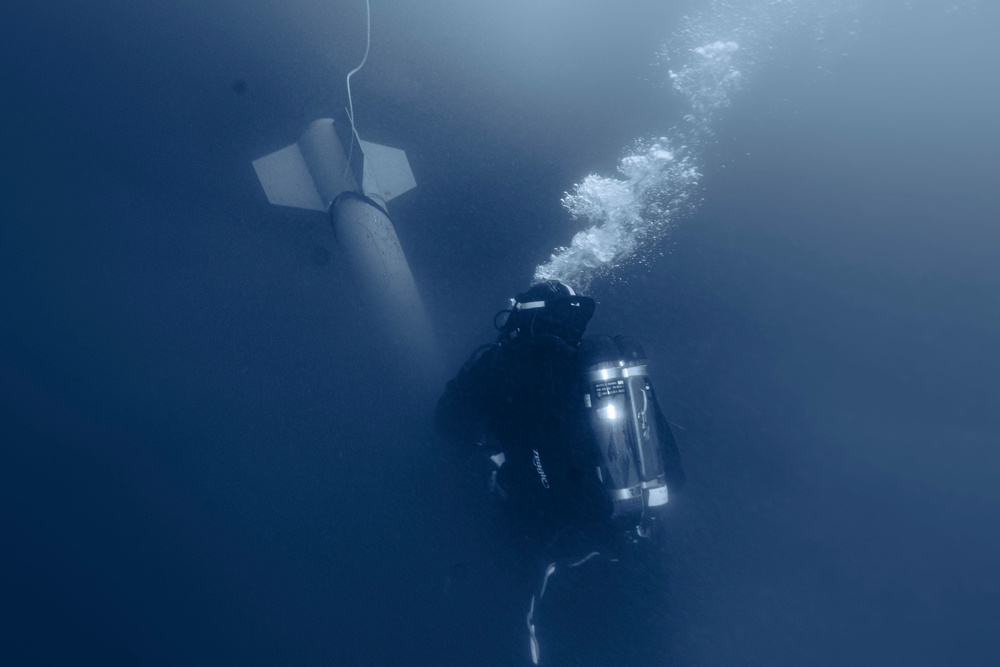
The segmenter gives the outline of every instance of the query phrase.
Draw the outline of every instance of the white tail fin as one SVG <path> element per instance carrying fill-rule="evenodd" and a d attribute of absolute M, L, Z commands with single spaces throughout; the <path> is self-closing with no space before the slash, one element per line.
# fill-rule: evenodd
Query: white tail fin
<path fill-rule="evenodd" d="M 416 183 L 404 151 L 402 150 L 360 140 L 364 154 L 364 193 L 369 196 L 376 196 L 387 202 L 399 195 L 415 187 Z"/>
<path fill-rule="evenodd" d="M 347 155 L 334 130 L 332 119 L 319 119 L 308 126 L 296 143 L 254 161 L 253 165 L 269 202 L 273 204 L 326 212 L 335 198 L 344 191 L 358 191 L 357 183 L 348 166 Z M 362 193 L 387 201 L 413 188 L 416 184 L 405 154 L 402 150 L 368 142 L 360 141 L 364 156 Z"/>
<path fill-rule="evenodd" d="M 311 175 L 297 143 L 254 161 L 253 165 L 261 184 L 270 203 L 277 205 L 323 211 L 327 209 L 320 198 Z"/>

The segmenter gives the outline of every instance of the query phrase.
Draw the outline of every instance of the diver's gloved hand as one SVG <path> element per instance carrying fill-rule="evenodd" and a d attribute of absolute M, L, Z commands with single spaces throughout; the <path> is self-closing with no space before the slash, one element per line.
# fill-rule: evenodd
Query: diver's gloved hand
<path fill-rule="evenodd" d="M 482 433 L 477 439 L 476 442 L 477 449 L 488 457 L 490 457 L 498 453 L 502 452 L 502 447 L 499 441 L 493 433 L 489 432 Z"/>
<path fill-rule="evenodd" d="M 633 526 L 628 529 L 619 531 L 615 540 L 615 550 L 619 558 L 624 561 L 643 561 L 654 557 L 658 551 L 662 533 L 662 529 L 659 522 L 647 517 L 642 520 L 639 525 Z"/>
<path fill-rule="evenodd" d="M 507 500 L 507 494 L 498 481 L 498 472 L 505 462 L 505 456 L 498 440 L 490 433 L 486 433 L 477 438 L 477 447 L 476 464 L 477 472 L 487 479 L 487 487 L 491 493 L 503 500 Z"/>

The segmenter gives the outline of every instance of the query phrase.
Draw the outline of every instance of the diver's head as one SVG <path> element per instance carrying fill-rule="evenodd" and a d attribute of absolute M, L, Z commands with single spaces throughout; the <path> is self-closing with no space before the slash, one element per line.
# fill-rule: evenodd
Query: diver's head
<path fill-rule="evenodd" d="M 595 309 L 595 301 L 588 297 L 577 295 L 572 288 L 557 280 L 547 280 L 533 286 L 525 292 L 519 294 L 512 300 L 508 318 L 500 328 L 503 333 L 509 336 L 553 335 L 572 345 L 578 344 Z"/>

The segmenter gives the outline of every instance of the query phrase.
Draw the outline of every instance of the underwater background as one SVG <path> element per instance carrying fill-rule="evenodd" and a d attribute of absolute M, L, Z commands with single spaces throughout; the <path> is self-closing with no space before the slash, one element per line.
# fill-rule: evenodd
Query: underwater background
<path fill-rule="evenodd" d="M 506 547 L 460 484 L 429 424 L 436 395 L 474 346 L 493 339 L 492 316 L 536 277 L 566 277 L 598 300 L 590 332 L 631 333 L 644 343 L 663 410 L 674 424 L 689 482 L 671 501 L 666 521 L 668 589 L 659 624 L 676 665 L 996 665 L 1000 659 L 1000 194 L 996 156 L 1000 150 L 1000 7 L 984 0 L 529 1 L 375 0 L 371 7 L 371 52 L 351 83 L 357 130 L 364 139 L 405 149 L 418 186 L 388 205 L 442 349 L 442 373 L 414 389 L 379 340 L 324 215 L 268 205 L 250 162 L 292 142 L 314 118 L 343 114 L 346 75 L 365 53 L 364 1 L 9 1 L 0 6 L 0 184 L 0 610 L 0 663 L 13 665 L 124 664 L 522 665 L 528 660 L 525 593 L 505 585 Z M 584 654 L 574 664 L 603 664 Z"/>

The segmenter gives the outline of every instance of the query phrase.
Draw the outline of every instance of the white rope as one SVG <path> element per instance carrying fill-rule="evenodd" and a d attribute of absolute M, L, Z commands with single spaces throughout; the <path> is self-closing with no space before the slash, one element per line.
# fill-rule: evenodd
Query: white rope
<path fill-rule="evenodd" d="M 346 85 L 349 101 L 349 105 L 347 110 L 352 132 L 353 138 L 357 140 L 359 147 L 361 146 L 360 142 L 360 138 L 356 130 L 351 89 L 351 77 L 363 68 L 369 54 L 371 38 L 371 29 L 370 0 L 366 0 L 366 49 L 362 61 L 357 67 L 350 71 L 346 77 Z M 345 171 L 345 176 L 350 167 L 351 159 L 353 152 L 354 141 L 352 140 L 347 161 L 348 165 Z M 363 155 L 364 153 L 363 148 L 361 148 Z"/>
<path fill-rule="evenodd" d="M 539 594 L 536 596 L 532 594 L 529 610 L 526 619 L 526 623 L 529 634 L 529 644 L 532 662 L 535 666 L 539 664 L 540 656 L 540 646 L 537 637 L 534 619 L 535 607 L 536 599 L 540 604 L 546 590 L 547 584 L 550 578 L 557 571 L 557 562 L 552 562 L 546 568 Z M 579 566 L 595 558 L 603 556 L 600 552 L 594 551 L 579 560 L 568 565 L 567 567 L 572 568 Z M 618 559 L 610 559 L 614 561 Z"/>
<path fill-rule="evenodd" d="M 538 597 L 540 601 L 543 597 L 546 589 L 547 583 L 550 577 L 554 573 L 556 569 L 556 563 L 551 563 L 546 569 L 543 581 L 540 592 Z"/>
<path fill-rule="evenodd" d="M 533 619 L 535 603 L 535 596 L 533 595 L 531 599 L 531 603 L 527 617 L 527 625 L 529 633 L 529 642 L 532 662 L 535 666 L 539 664 L 539 659 L 540 647 L 536 637 L 535 625 Z"/>
<path fill-rule="evenodd" d="M 569 567 L 576 567 L 585 563 L 593 558 L 601 556 L 600 552 L 594 551 L 583 558 L 574 563 L 570 564 Z"/>

